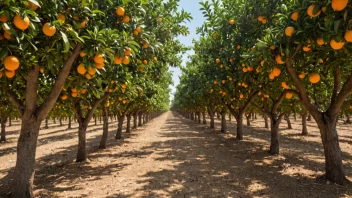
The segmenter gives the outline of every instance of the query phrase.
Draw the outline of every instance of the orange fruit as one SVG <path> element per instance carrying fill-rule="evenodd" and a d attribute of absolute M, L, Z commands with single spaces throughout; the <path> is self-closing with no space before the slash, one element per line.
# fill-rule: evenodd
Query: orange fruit
<path fill-rule="evenodd" d="M 116 14 L 121 17 L 124 16 L 125 12 L 125 9 L 122 7 L 117 7 L 116 10 Z"/>
<path fill-rule="evenodd" d="M 248 69 L 245 67 L 244 66 L 242 70 L 244 73 L 248 72 Z"/>
<path fill-rule="evenodd" d="M 345 34 L 344 37 L 347 42 L 352 42 L 352 30 L 348 30 Z"/>
<path fill-rule="evenodd" d="M 320 80 L 320 75 L 316 73 L 314 73 L 309 76 L 309 81 L 313 84 L 315 84 L 319 82 Z"/>
<path fill-rule="evenodd" d="M 80 25 L 81 28 L 85 28 L 85 27 L 87 24 L 87 20 L 85 20 L 81 22 Z"/>
<path fill-rule="evenodd" d="M 143 46 L 143 48 L 148 48 L 149 47 L 149 43 L 144 43 Z"/>
<path fill-rule="evenodd" d="M 267 23 L 267 19 L 264 18 L 261 22 L 263 23 L 261 24 L 266 24 Z"/>
<path fill-rule="evenodd" d="M 299 73 L 299 78 L 303 79 L 304 77 L 305 79 L 305 73 L 303 71 L 300 75 Z"/>
<path fill-rule="evenodd" d="M 71 92 L 76 92 L 77 94 L 77 89 L 75 88 L 71 88 Z"/>
<path fill-rule="evenodd" d="M 87 55 L 87 53 L 82 51 L 80 53 L 81 58 L 82 57 L 83 57 Z"/>
<path fill-rule="evenodd" d="M 21 30 L 25 30 L 29 27 L 30 23 L 30 21 L 28 17 L 26 16 L 22 19 L 20 15 L 18 13 L 14 18 L 13 22 L 16 27 Z"/>
<path fill-rule="evenodd" d="M 273 45 L 269 45 L 271 46 L 269 47 L 271 50 L 275 50 L 277 48 Z"/>
<path fill-rule="evenodd" d="M 88 68 L 88 73 L 93 76 L 94 74 L 95 76 L 96 70 L 96 69 L 91 67 Z"/>
<path fill-rule="evenodd" d="M 104 67 L 104 63 L 96 63 L 95 65 L 97 69 L 102 69 Z"/>
<path fill-rule="evenodd" d="M 324 13 L 326 13 L 326 9 L 328 9 L 324 6 L 325 7 L 322 7 L 321 11 Z"/>
<path fill-rule="evenodd" d="M 103 54 L 97 53 L 96 53 L 94 57 L 94 62 L 96 63 L 100 63 L 98 64 L 104 63 L 105 59 Z"/>
<path fill-rule="evenodd" d="M 212 35 L 213 39 L 216 39 L 217 38 L 217 34 L 215 33 Z"/>
<path fill-rule="evenodd" d="M 92 77 L 91 75 L 87 73 L 88 74 L 85 74 L 86 79 L 90 80 Z"/>
<path fill-rule="evenodd" d="M 222 80 L 222 84 L 225 84 L 227 82 L 224 80 Z"/>
<path fill-rule="evenodd" d="M 237 46 L 238 51 L 241 47 L 241 45 L 237 45 Z"/>
<path fill-rule="evenodd" d="M 125 56 L 123 60 L 123 64 L 125 64 L 126 65 L 130 63 L 130 61 L 129 56 Z"/>
<path fill-rule="evenodd" d="M 277 55 L 275 59 L 278 64 L 283 64 L 286 62 L 282 61 L 282 60 L 280 55 Z"/>
<path fill-rule="evenodd" d="M 244 95 L 242 94 L 240 94 L 240 99 L 243 99 L 244 97 Z"/>
<path fill-rule="evenodd" d="M 313 13 L 315 6 L 316 5 L 310 5 L 307 10 L 307 14 L 311 17 L 316 17 L 320 15 L 321 11 L 319 11 L 315 14 Z"/>
<path fill-rule="evenodd" d="M 265 18 L 262 16 L 258 16 L 258 21 L 263 22 L 261 21 Z"/>
<path fill-rule="evenodd" d="M 145 60 L 143 62 L 145 65 L 149 63 L 147 62 L 149 61 Z"/>
<path fill-rule="evenodd" d="M 265 62 L 263 59 L 260 63 L 261 66 L 263 66 Z"/>
<path fill-rule="evenodd" d="M 291 18 L 293 21 L 297 21 L 298 19 L 299 13 L 298 12 L 294 12 L 291 14 Z"/>
<path fill-rule="evenodd" d="M 287 99 L 291 99 L 293 97 L 293 93 L 291 92 L 287 92 L 285 95 L 285 96 Z"/>
<path fill-rule="evenodd" d="M 236 22 L 232 19 L 228 21 L 230 22 L 229 23 L 232 25 Z"/>
<path fill-rule="evenodd" d="M 307 46 L 304 46 L 303 49 L 303 51 L 307 52 L 311 51 L 311 48 Z"/>
<path fill-rule="evenodd" d="M 153 57 L 153 61 L 156 62 L 157 62 L 158 58 L 157 60 L 157 57 Z"/>
<path fill-rule="evenodd" d="M 4 13 L 0 15 L 0 21 L 4 23 L 5 23 L 9 20 L 8 19 L 7 17 Z"/>
<path fill-rule="evenodd" d="M 82 89 L 81 92 L 81 94 L 85 94 L 87 90 L 86 89 Z"/>
<path fill-rule="evenodd" d="M 282 82 L 281 84 L 284 89 L 290 89 L 290 88 L 286 82 Z"/>
<path fill-rule="evenodd" d="M 13 56 L 9 56 L 7 57 L 6 57 L 3 63 L 4 63 L 4 67 L 8 70 L 10 71 L 14 71 L 18 69 L 20 64 L 20 62 L 17 57 Z"/>
<path fill-rule="evenodd" d="M 272 80 L 275 78 L 274 74 L 271 72 L 269 75 L 269 79 Z"/>
<path fill-rule="evenodd" d="M 331 47 L 335 50 L 337 50 L 342 49 L 345 43 L 345 42 L 342 41 L 338 42 L 337 42 L 333 39 L 331 39 L 330 44 Z"/>
<path fill-rule="evenodd" d="M 77 66 L 77 71 L 79 74 L 84 75 L 87 71 L 84 64 L 80 63 L 82 64 L 79 64 L 78 68 Z"/>
<path fill-rule="evenodd" d="M 58 16 L 58 20 L 63 21 L 61 22 L 65 22 L 65 16 L 61 13 L 59 13 Z"/>
<path fill-rule="evenodd" d="M 49 22 L 45 23 L 42 29 L 43 33 L 47 36 L 51 37 L 52 36 L 56 33 L 56 28 L 55 26 L 51 26 Z"/>
<path fill-rule="evenodd" d="M 34 11 L 36 11 L 38 8 L 39 7 L 31 2 L 28 2 L 27 7 L 33 10 Z"/>
<path fill-rule="evenodd" d="M 214 85 L 217 85 L 219 83 L 216 81 L 214 81 Z"/>
<path fill-rule="evenodd" d="M 131 53 L 131 49 L 130 48 L 126 48 L 124 51 L 124 55 L 127 56 L 129 56 Z"/>
<path fill-rule="evenodd" d="M 126 15 L 126 17 L 125 15 L 121 22 L 122 23 L 128 23 L 130 21 L 130 17 Z"/>
<path fill-rule="evenodd" d="M 123 58 L 121 57 L 115 56 L 114 59 L 115 64 L 121 64 L 123 60 Z"/>
<path fill-rule="evenodd" d="M 133 33 L 134 36 L 138 36 L 139 34 L 140 33 L 136 30 L 134 30 Z"/>
<path fill-rule="evenodd" d="M 69 97 L 66 95 L 62 95 L 61 99 L 64 100 L 65 100 Z"/>
<path fill-rule="evenodd" d="M 72 91 L 71 96 L 75 98 L 76 96 L 77 98 L 78 94 L 77 92 L 73 92 Z"/>
<path fill-rule="evenodd" d="M 333 9 L 333 10 L 337 11 L 341 11 L 346 8 L 347 4 L 348 4 L 348 0 L 332 0 L 331 5 Z"/>
<path fill-rule="evenodd" d="M 285 34 L 286 36 L 291 37 L 295 31 L 294 27 L 290 26 L 285 29 Z"/>
<path fill-rule="evenodd" d="M 39 71 L 42 73 L 44 73 L 44 68 L 42 67 L 40 67 Z"/>
<path fill-rule="evenodd" d="M 317 38 L 317 40 L 316 41 L 319 46 L 321 46 L 325 44 L 324 40 L 321 38 Z"/>
<path fill-rule="evenodd" d="M 139 33 L 143 32 L 142 31 L 142 28 L 141 27 L 137 27 L 135 30 Z"/>
<path fill-rule="evenodd" d="M 272 71 L 273 75 L 276 77 L 278 77 L 281 73 L 281 69 L 276 67 L 274 67 Z"/>
<path fill-rule="evenodd" d="M 11 71 L 7 70 L 5 72 L 6 77 L 10 79 L 14 77 L 15 75 L 15 71 Z"/>
<path fill-rule="evenodd" d="M 216 60 L 216 63 L 220 63 L 220 59 L 218 57 Z"/>
<path fill-rule="evenodd" d="M 157 20 L 160 24 L 161 23 L 163 19 L 162 18 L 158 18 Z"/>

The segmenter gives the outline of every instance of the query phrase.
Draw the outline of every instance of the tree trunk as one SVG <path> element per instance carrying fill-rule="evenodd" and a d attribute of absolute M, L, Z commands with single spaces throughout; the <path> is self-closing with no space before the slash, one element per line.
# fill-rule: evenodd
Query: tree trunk
<path fill-rule="evenodd" d="M 59 121 L 60 126 L 62 126 L 62 118 L 60 116 Z"/>
<path fill-rule="evenodd" d="M 201 113 L 199 112 L 197 112 L 198 119 L 198 123 L 201 124 Z"/>
<path fill-rule="evenodd" d="M 242 140 L 243 138 L 243 114 L 240 113 L 237 117 L 236 115 L 235 118 L 237 123 L 236 136 L 237 141 L 238 140 Z"/>
<path fill-rule="evenodd" d="M 97 118 L 98 117 L 94 116 L 94 121 L 96 127 L 97 125 Z"/>
<path fill-rule="evenodd" d="M 210 111 L 209 112 L 210 122 L 210 126 L 211 128 L 215 128 L 214 114 L 214 112 Z"/>
<path fill-rule="evenodd" d="M 6 142 L 6 127 L 7 117 L 3 117 L 2 119 L 1 117 L 1 133 L 0 142 Z"/>
<path fill-rule="evenodd" d="M 138 123 L 137 124 L 137 119 L 138 115 L 136 111 L 133 115 L 133 129 L 137 129 Z"/>
<path fill-rule="evenodd" d="M 53 120 L 54 124 L 56 124 L 56 120 L 54 116 Z"/>
<path fill-rule="evenodd" d="M 119 117 L 118 120 L 118 126 L 116 134 L 115 139 L 121 139 L 122 137 L 123 124 L 125 116 L 126 115 L 123 115 Z"/>
<path fill-rule="evenodd" d="M 231 120 L 231 116 L 232 118 L 231 113 L 228 114 L 229 120 L 230 122 Z"/>
<path fill-rule="evenodd" d="M 106 149 L 106 144 L 108 136 L 109 128 L 109 119 L 107 106 L 106 108 L 104 105 L 103 110 L 103 134 L 100 142 L 99 149 Z"/>
<path fill-rule="evenodd" d="M 132 115 L 131 114 L 127 114 L 127 120 L 126 133 L 130 133 L 131 131 L 131 119 Z"/>
<path fill-rule="evenodd" d="M 13 118 L 9 117 L 9 127 L 13 126 L 12 125 L 12 119 Z"/>
<path fill-rule="evenodd" d="M 273 116 L 272 115 L 270 119 L 271 121 L 271 141 L 269 153 L 273 155 L 278 154 L 279 154 L 279 129 L 280 119 L 277 118 Z"/>
<path fill-rule="evenodd" d="M 16 198 L 21 198 L 34 197 L 32 192 L 33 188 L 33 182 L 35 171 L 35 157 L 36 153 L 37 141 L 39 133 L 40 125 L 43 120 L 36 120 L 35 116 L 31 115 L 22 115 L 22 121 L 20 135 L 17 145 L 17 156 L 16 165 L 13 176 L 12 188 L 11 193 L 11 197 Z"/>
<path fill-rule="evenodd" d="M 86 140 L 86 132 L 88 124 L 88 121 L 87 123 L 83 121 L 78 121 L 79 126 L 78 133 L 78 150 L 76 160 L 76 162 L 83 162 L 87 160 Z"/>
<path fill-rule="evenodd" d="M 202 112 L 203 120 L 203 124 L 207 124 L 206 117 L 206 113 L 204 112 Z"/>
<path fill-rule="evenodd" d="M 69 116 L 68 119 L 68 129 L 71 129 L 72 127 L 72 123 L 71 116 Z"/>
<path fill-rule="evenodd" d="M 325 157 L 325 161 L 326 177 L 329 181 L 339 184 L 343 184 L 345 180 L 345 175 L 343 167 L 341 152 L 339 144 L 338 136 L 336 128 L 336 124 L 339 116 L 330 117 L 330 119 L 324 112 L 321 117 L 314 117 L 319 127 L 322 139 Z"/>
<path fill-rule="evenodd" d="M 308 117 L 307 121 L 311 121 L 311 114 L 309 114 Z"/>
<path fill-rule="evenodd" d="M 288 128 L 287 126 L 288 129 L 292 129 L 292 126 L 290 120 L 289 115 L 285 115 L 287 123 Z"/>
<path fill-rule="evenodd" d="M 142 126 L 143 125 L 142 121 L 142 117 L 143 113 L 141 112 L 139 112 L 138 115 L 138 126 Z"/>
<path fill-rule="evenodd" d="M 226 112 L 221 112 L 221 133 L 226 133 L 227 131 L 226 115 Z"/>
<path fill-rule="evenodd" d="M 251 126 L 250 121 L 251 114 L 250 116 L 250 113 L 247 117 L 246 115 L 247 125 L 247 126 Z"/>
<path fill-rule="evenodd" d="M 302 131 L 301 135 L 308 135 L 307 124 L 307 119 L 306 121 L 307 117 L 307 113 L 302 113 Z"/>
<path fill-rule="evenodd" d="M 46 129 L 50 128 L 48 126 L 48 119 L 45 119 L 45 129 Z"/>
<path fill-rule="evenodd" d="M 218 112 L 216 112 L 216 115 L 219 120 L 220 118 L 220 113 Z"/>
<path fill-rule="evenodd" d="M 268 118 L 266 114 L 264 114 L 265 128 L 269 128 Z"/>

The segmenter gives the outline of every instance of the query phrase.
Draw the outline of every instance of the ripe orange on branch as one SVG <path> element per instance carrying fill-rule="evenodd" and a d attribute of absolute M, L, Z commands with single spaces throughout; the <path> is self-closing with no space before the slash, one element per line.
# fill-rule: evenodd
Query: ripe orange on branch
<path fill-rule="evenodd" d="M 332 0 L 331 5 L 333 9 L 333 10 L 337 11 L 341 11 L 346 8 L 347 4 L 348 4 L 348 0 Z"/>
<path fill-rule="evenodd" d="M 49 22 L 45 23 L 42 29 L 43 33 L 47 36 L 51 37 L 52 36 L 56 33 L 56 28 L 55 26 L 51 26 Z"/>
<path fill-rule="evenodd" d="M 315 84 L 319 82 L 320 80 L 320 75 L 316 73 L 314 73 L 309 76 L 309 81 L 313 84 Z"/>
<path fill-rule="evenodd" d="M 13 56 L 9 56 L 5 58 L 4 62 L 3 62 L 6 69 L 10 71 L 14 71 L 18 69 L 20 64 L 20 62 L 17 57 Z"/>
<path fill-rule="evenodd" d="M 345 42 L 342 41 L 338 42 L 333 39 L 331 39 L 330 44 L 331 47 L 335 50 L 337 50 L 342 49 L 345 43 Z"/>
<path fill-rule="evenodd" d="M 286 28 L 285 31 L 285 35 L 289 37 L 291 37 L 295 31 L 295 28 L 291 26 L 290 26 Z"/>
<path fill-rule="evenodd" d="M 307 14 L 311 17 L 316 17 L 320 15 L 321 11 L 319 10 L 315 15 L 313 12 L 315 8 L 315 5 L 310 5 L 307 10 Z"/>
<path fill-rule="evenodd" d="M 29 27 L 30 23 L 30 21 L 28 17 L 26 16 L 22 19 L 20 15 L 21 14 L 17 14 L 14 18 L 13 22 L 16 27 L 21 30 L 25 30 Z"/>
<path fill-rule="evenodd" d="M 122 15 L 123 17 L 125 13 L 125 9 L 122 7 L 117 7 L 116 9 L 116 13 L 117 15 L 122 17 Z"/>

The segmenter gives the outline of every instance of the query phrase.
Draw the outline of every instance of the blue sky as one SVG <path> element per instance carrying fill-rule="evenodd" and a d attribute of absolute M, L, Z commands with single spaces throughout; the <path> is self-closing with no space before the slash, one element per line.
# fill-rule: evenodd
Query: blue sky
<path fill-rule="evenodd" d="M 203 15 L 200 10 L 200 6 L 199 2 L 201 2 L 201 0 L 180 0 L 179 7 L 179 9 L 183 9 L 187 12 L 191 13 L 193 19 L 191 22 L 187 22 L 187 24 L 186 24 L 190 31 L 190 35 L 186 36 L 179 36 L 178 38 L 181 42 L 182 43 L 187 46 L 191 46 L 192 44 L 192 40 L 198 38 L 198 35 L 196 35 L 196 27 L 198 27 L 202 25 L 204 21 Z M 173 98 L 173 94 L 175 91 L 176 87 L 179 83 L 179 77 L 181 73 L 180 69 L 176 68 L 170 68 L 169 70 L 173 72 L 173 79 L 174 85 L 169 87 L 173 90 L 170 96 L 170 100 L 174 99 Z M 188 53 L 183 56 L 183 64 L 184 66 L 188 59 L 188 55 L 193 54 L 195 53 L 193 51 L 189 51 Z"/>

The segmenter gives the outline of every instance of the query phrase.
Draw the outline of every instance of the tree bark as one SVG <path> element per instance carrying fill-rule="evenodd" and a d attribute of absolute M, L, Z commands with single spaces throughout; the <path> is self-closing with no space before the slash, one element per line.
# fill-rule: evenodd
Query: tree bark
<path fill-rule="evenodd" d="M 98 117 L 94 116 L 94 121 L 96 127 L 97 125 L 97 118 Z"/>
<path fill-rule="evenodd" d="M 208 114 L 209 112 L 210 122 L 210 126 L 211 128 L 215 128 L 214 113 L 214 112 L 209 110 Z"/>
<path fill-rule="evenodd" d="M 269 153 L 273 155 L 278 154 L 279 154 L 280 149 L 279 146 L 279 126 L 281 119 L 276 118 L 276 116 L 271 116 L 271 141 Z"/>
<path fill-rule="evenodd" d="M 198 124 L 201 124 L 201 112 L 197 112 L 198 122 Z"/>
<path fill-rule="evenodd" d="M 301 135 L 305 135 L 304 136 L 308 135 L 307 124 L 307 119 L 306 121 L 307 117 L 307 113 L 302 113 L 302 131 Z"/>
<path fill-rule="evenodd" d="M 126 133 L 130 133 L 131 131 L 131 120 L 132 114 L 128 113 L 130 114 L 127 114 L 126 118 L 127 116 L 127 120 Z"/>
<path fill-rule="evenodd" d="M 78 135 L 78 151 L 77 153 L 76 162 L 82 162 L 87 160 L 86 140 L 86 131 L 88 126 L 88 122 L 85 122 L 79 119 L 78 122 L 79 126 Z"/>
<path fill-rule="evenodd" d="M 17 146 L 17 157 L 15 170 L 13 176 L 14 179 L 12 183 L 11 197 L 16 198 L 24 197 L 26 198 L 30 198 L 34 197 L 33 192 L 33 183 L 35 171 L 35 159 L 37 142 L 41 120 L 37 120 L 30 115 L 25 115 L 27 116 L 22 116 L 22 121 L 20 135 Z"/>
<path fill-rule="evenodd" d="M 104 106 L 103 109 L 103 132 L 99 147 L 99 149 L 106 149 L 106 144 L 108 136 L 109 128 L 109 123 L 108 108 Z"/>
<path fill-rule="evenodd" d="M 45 129 L 46 129 L 50 128 L 48 126 L 48 119 L 45 119 Z"/>
<path fill-rule="evenodd" d="M 143 112 L 139 112 L 138 115 L 138 126 L 142 126 L 144 124 L 142 122 L 142 118 Z"/>
<path fill-rule="evenodd" d="M 336 128 L 337 119 L 338 115 L 332 118 L 327 116 L 324 113 L 323 116 L 319 118 L 315 118 L 321 133 L 324 151 L 325 157 L 326 178 L 331 181 L 339 184 L 343 184 L 345 180 L 345 175 L 343 167 L 341 152 L 339 144 L 338 136 Z"/>
<path fill-rule="evenodd" d="M 228 115 L 229 122 L 230 120 L 231 122 L 231 117 L 232 117 L 230 112 Z"/>
<path fill-rule="evenodd" d="M 242 140 L 243 138 L 243 113 L 239 113 L 239 115 L 235 116 L 236 122 L 237 122 L 236 137 L 237 140 Z"/>
<path fill-rule="evenodd" d="M 62 126 L 62 118 L 60 116 L 59 121 L 60 126 Z"/>
<path fill-rule="evenodd" d="M 221 113 L 221 133 L 226 133 L 227 131 L 226 115 L 226 114 L 225 110 L 224 112 L 223 110 Z"/>
<path fill-rule="evenodd" d="M 265 128 L 269 128 L 268 117 L 265 113 L 264 115 L 265 127 Z"/>
<path fill-rule="evenodd" d="M 118 119 L 118 126 L 116 134 L 115 139 L 121 139 L 122 137 L 123 124 L 125 117 L 125 115 L 121 115 L 123 116 L 119 116 Z"/>
<path fill-rule="evenodd" d="M 12 125 L 12 119 L 13 118 L 9 117 L 9 127 L 13 126 Z"/>
<path fill-rule="evenodd" d="M 287 123 L 287 127 L 288 129 L 292 129 L 292 124 L 291 126 L 290 118 L 289 114 L 287 114 L 285 115 Z"/>
<path fill-rule="evenodd" d="M 202 112 L 203 122 L 203 124 L 207 124 L 206 117 L 206 113 L 204 112 Z"/>
<path fill-rule="evenodd" d="M 251 126 L 250 119 L 251 115 L 250 113 L 247 117 L 246 115 L 247 125 L 247 126 Z"/>
<path fill-rule="evenodd" d="M 68 119 L 68 129 L 71 129 L 72 127 L 72 123 L 71 116 L 69 116 Z"/>
<path fill-rule="evenodd" d="M 137 121 L 138 114 L 136 111 L 133 115 L 133 129 L 137 129 L 138 124 Z"/>
<path fill-rule="evenodd" d="M 3 117 L 2 119 L 1 117 L 1 133 L 0 142 L 6 142 L 6 127 L 7 117 Z"/>

